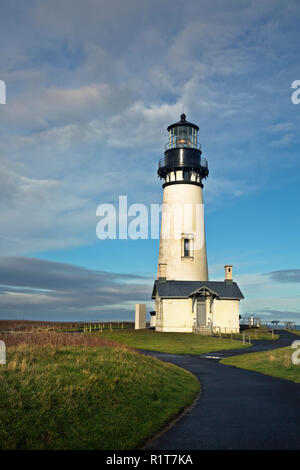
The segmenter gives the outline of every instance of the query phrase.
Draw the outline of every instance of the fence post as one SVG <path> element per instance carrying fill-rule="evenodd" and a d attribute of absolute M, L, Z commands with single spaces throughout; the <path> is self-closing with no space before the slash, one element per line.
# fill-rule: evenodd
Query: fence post
<path fill-rule="evenodd" d="M 243 331 L 243 345 L 245 345 L 245 331 Z"/>
<path fill-rule="evenodd" d="M 249 344 L 251 344 L 251 336 L 249 332 Z"/>

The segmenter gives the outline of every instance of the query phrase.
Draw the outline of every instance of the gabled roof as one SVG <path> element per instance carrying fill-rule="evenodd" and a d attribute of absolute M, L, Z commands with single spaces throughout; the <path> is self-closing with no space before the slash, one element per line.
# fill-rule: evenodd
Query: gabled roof
<path fill-rule="evenodd" d="M 156 295 L 156 291 L 160 298 L 187 298 L 193 293 L 201 287 L 205 286 L 216 293 L 220 299 L 225 299 L 240 300 L 244 298 L 244 297 L 238 286 L 235 282 L 215 281 L 165 281 L 155 280 L 152 295 L 153 300 Z"/>
<path fill-rule="evenodd" d="M 206 295 L 204 294 L 208 293 L 213 296 L 219 298 L 219 297 L 218 293 L 205 284 L 203 284 L 203 285 L 193 291 L 189 294 L 190 298 L 192 296 L 198 295 L 196 294 L 202 295 Z"/>

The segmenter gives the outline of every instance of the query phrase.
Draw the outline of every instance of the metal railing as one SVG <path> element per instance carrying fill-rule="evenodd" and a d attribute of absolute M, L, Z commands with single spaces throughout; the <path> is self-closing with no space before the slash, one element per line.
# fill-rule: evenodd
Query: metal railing
<path fill-rule="evenodd" d="M 208 164 L 207 160 L 203 157 L 201 157 L 198 155 L 192 155 L 194 156 L 189 155 L 188 157 L 186 156 L 181 157 L 180 155 L 170 156 L 171 155 L 166 155 L 166 156 L 160 159 L 159 162 L 159 169 L 166 167 L 171 168 L 175 168 L 188 167 L 203 168 L 207 169 L 208 168 Z"/>

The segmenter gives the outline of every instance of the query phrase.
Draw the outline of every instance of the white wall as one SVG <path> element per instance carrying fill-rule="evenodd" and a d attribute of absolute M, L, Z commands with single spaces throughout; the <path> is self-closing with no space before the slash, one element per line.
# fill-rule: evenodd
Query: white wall
<path fill-rule="evenodd" d="M 192 299 L 160 299 L 156 292 L 155 305 L 156 315 L 155 319 L 157 331 L 193 332 L 194 320 L 197 307 L 195 302 L 194 311 L 192 313 Z M 207 324 L 212 323 L 214 327 L 218 327 L 218 332 L 220 329 L 222 333 L 239 332 L 239 300 L 224 299 L 220 300 L 214 299 L 210 313 L 210 298 L 207 298 Z"/>
<path fill-rule="evenodd" d="M 196 204 L 203 209 L 202 187 L 190 184 L 176 184 L 164 187 L 163 205 L 166 209 L 162 216 L 162 220 L 159 253 L 159 264 L 165 265 L 164 270 L 167 280 L 176 280 L 203 281 L 208 280 L 208 273 L 203 212 L 199 212 L 200 217 L 196 218 Z M 194 252 L 193 259 L 189 258 L 182 258 L 182 240 L 180 235 L 180 234 L 191 234 L 194 238 Z M 181 211 L 175 208 L 182 208 L 186 216 L 181 218 L 178 215 Z M 189 204 L 192 210 L 189 214 L 184 206 Z M 158 268 L 158 277 L 162 277 L 160 271 Z M 167 229 L 169 219 L 170 221 L 170 230 Z M 176 217 L 174 227 L 174 212 Z M 168 233 L 168 238 L 165 237 Z"/>
<path fill-rule="evenodd" d="M 160 308 L 159 314 L 156 319 L 156 331 L 171 332 L 192 332 L 193 323 L 192 304 L 192 299 L 162 299 L 162 309 L 160 304 L 159 310 Z"/>
<path fill-rule="evenodd" d="M 226 333 L 235 332 L 239 332 L 239 300 L 219 300 L 215 299 L 213 303 L 212 310 L 212 319 L 214 327 L 220 327 L 222 332 L 228 332 Z"/>

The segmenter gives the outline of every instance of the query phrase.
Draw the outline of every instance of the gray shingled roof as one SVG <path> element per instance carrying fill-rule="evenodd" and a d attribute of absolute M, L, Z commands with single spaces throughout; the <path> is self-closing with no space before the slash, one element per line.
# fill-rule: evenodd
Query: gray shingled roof
<path fill-rule="evenodd" d="M 156 280 L 153 287 L 152 298 L 155 298 L 156 289 L 160 298 L 188 298 L 192 292 L 198 289 L 203 286 L 206 286 L 211 289 L 217 293 L 220 299 L 243 299 L 244 297 L 238 286 L 235 282 L 230 283 L 223 281 L 162 281 Z"/>

